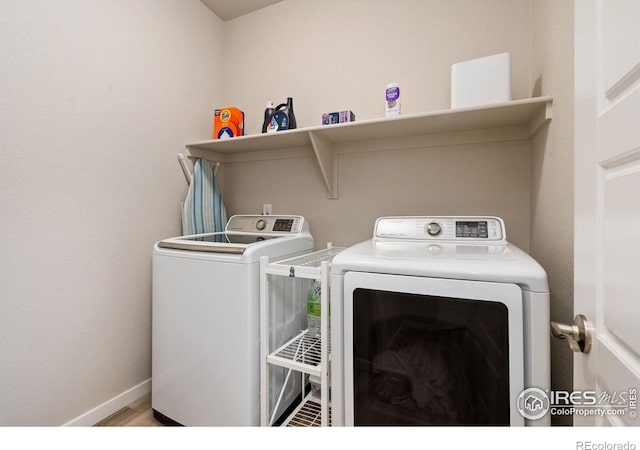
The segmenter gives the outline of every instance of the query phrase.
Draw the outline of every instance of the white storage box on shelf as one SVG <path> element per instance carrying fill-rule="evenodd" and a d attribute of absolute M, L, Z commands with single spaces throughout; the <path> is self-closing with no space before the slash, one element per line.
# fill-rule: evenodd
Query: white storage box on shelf
<path fill-rule="evenodd" d="M 270 263 L 268 257 L 261 258 L 260 283 L 261 375 L 261 426 L 272 426 L 277 419 L 276 414 L 279 410 L 279 401 L 274 405 L 270 405 L 268 388 L 270 384 L 270 365 L 288 369 L 279 398 L 286 388 L 292 372 L 298 372 L 302 380 L 302 386 L 306 385 L 308 376 L 320 377 L 320 400 L 310 392 L 306 395 L 303 387 L 301 402 L 283 422 L 282 426 L 330 426 L 329 381 L 330 342 L 328 338 L 329 334 L 329 269 L 332 258 L 344 249 L 332 247 L 330 243 L 326 249 L 291 258 Z M 308 329 L 303 330 L 276 349 L 269 348 L 270 320 L 274 299 L 269 286 L 270 276 L 293 277 L 319 281 L 321 285 L 321 314 L 320 337 L 308 336 Z"/>
<path fill-rule="evenodd" d="M 500 103 L 511 102 L 511 56 L 508 52 L 453 64 L 451 70 L 451 109 L 463 108 Z"/>

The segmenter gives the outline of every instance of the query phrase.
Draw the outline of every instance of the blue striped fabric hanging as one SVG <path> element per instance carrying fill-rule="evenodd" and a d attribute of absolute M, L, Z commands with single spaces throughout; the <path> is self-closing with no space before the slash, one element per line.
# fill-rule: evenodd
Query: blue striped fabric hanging
<path fill-rule="evenodd" d="M 197 234 L 224 231 L 226 225 L 227 219 L 226 213 L 220 192 L 217 186 L 212 168 L 207 160 L 201 158 L 195 161 L 192 178 L 183 207 L 182 216 L 182 221 L 183 235 Z"/>

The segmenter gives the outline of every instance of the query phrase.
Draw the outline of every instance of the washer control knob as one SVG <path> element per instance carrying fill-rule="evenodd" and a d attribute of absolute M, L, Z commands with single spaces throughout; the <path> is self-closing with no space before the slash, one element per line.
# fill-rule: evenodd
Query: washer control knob
<path fill-rule="evenodd" d="M 427 224 L 425 228 L 426 233 L 430 235 L 431 236 L 436 236 L 440 234 L 442 230 L 441 226 L 439 223 L 435 222 L 430 222 L 432 223 Z"/>
<path fill-rule="evenodd" d="M 266 225 L 266 221 L 263 219 L 259 219 L 256 223 L 256 228 L 261 231 L 265 229 Z"/>

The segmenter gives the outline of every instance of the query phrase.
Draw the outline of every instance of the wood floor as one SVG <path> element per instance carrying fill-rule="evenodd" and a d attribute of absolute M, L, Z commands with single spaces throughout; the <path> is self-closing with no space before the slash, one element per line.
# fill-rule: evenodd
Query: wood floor
<path fill-rule="evenodd" d="M 114 427 L 137 427 L 164 426 L 153 417 L 153 413 L 151 405 L 151 394 L 148 394 L 137 400 L 96 424 L 95 426 Z"/>

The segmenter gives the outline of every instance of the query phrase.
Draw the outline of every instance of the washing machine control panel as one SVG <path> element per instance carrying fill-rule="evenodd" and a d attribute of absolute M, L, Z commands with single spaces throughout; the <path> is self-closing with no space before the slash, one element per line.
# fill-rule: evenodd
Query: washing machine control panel
<path fill-rule="evenodd" d="M 294 216 L 258 215 L 254 216 L 248 215 L 237 215 L 230 218 L 226 227 L 227 232 L 257 233 L 266 234 L 274 233 L 275 234 L 296 234 L 302 232 L 304 220 L 302 216 Z"/>
<path fill-rule="evenodd" d="M 374 237 L 379 238 L 409 239 L 422 240 L 469 241 L 506 241 L 506 233 L 502 219 L 495 217 L 472 217 L 468 216 L 448 217 L 413 217 L 383 217 L 378 219 L 375 226 Z"/>

